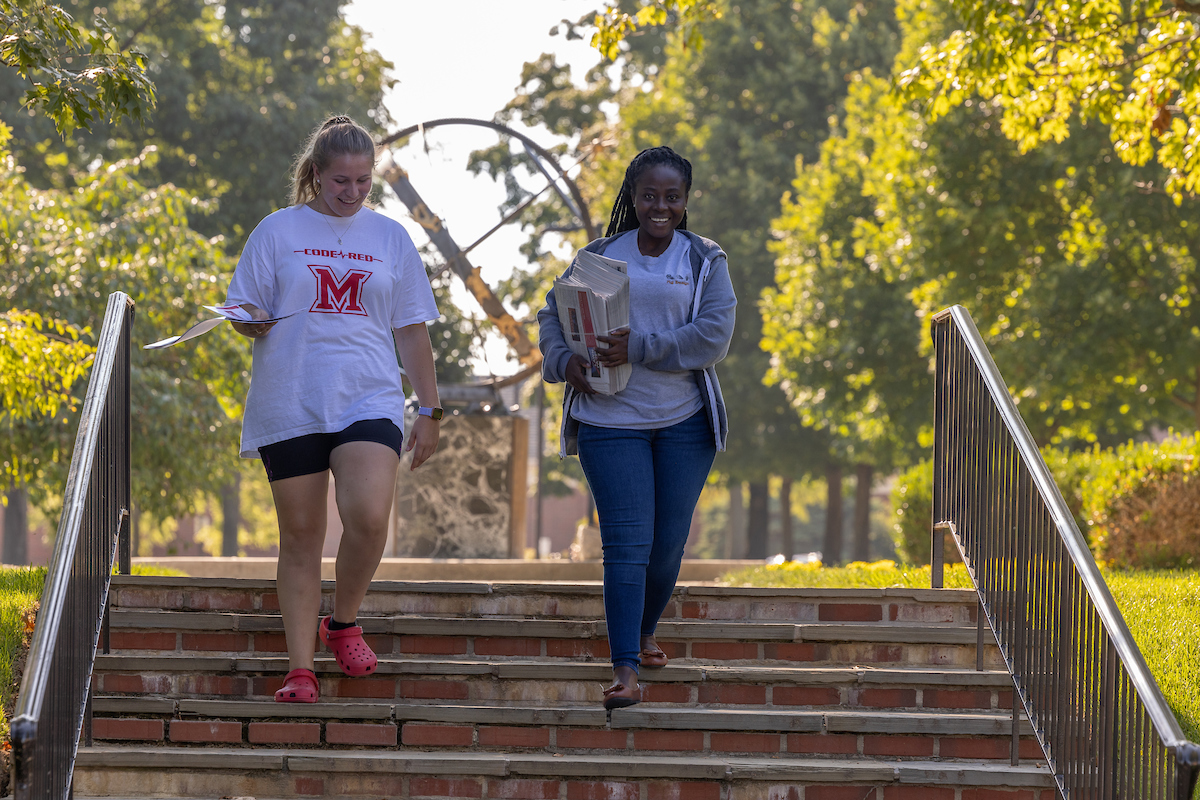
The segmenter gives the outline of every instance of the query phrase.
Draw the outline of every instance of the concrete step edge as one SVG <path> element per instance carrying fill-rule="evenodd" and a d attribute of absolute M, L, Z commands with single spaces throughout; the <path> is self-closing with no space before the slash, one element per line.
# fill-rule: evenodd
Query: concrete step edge
<path fill-rule="evenodd" d="M 803 667 L 695 664 L 677 661 L 661 669 L 645 670 L 641 678 L 645 682 L 744 682 L 819 685 L 882 685 L 992 688 L 1012 685 L 1009 673 L 999 670 L 890 668 L 865 666 L 840 666 Z M 503 679 L 534 679 L 605 680 L 612 674 L 608 662 L 528 659 L 517 661 L 478 659 L 399 658 L 384 655 L 380 657 L 376 675 L 487 675 Z M 286 672 L 287 656 L 265 657 L 235 656 L 194 656 L 187 652 L 152 656 L 109 654 L 96 656 L 96 672 L 201 672 L 244 673 Z M 323 653 L 317 657 L 315 665 L 317 674 L 341 677 L 341 672 L 332 658 Z"/>
<path fill-rule="evenodd" d="M 880 588 L 758 587 L 736 587 L 681 581 L 673 596 L 675 600 L 725 598 L 764 598 L 777 597 L 791 600 L 807 598 L 849 600 L 907 599 L 927 603 L 976 604 L 978 595 L 971 589 L 935 589 L 892 587 Z M 407 593 L 524 595 L 531 594 L 602 596 L 602 584 L 598 581 L 507 581 L 433 580 L 378 580 L 372 582 L 369 593 Z M 115 575 L 111 584 L 118 588 L 227 589 L 241 591 L 274 591 L 276 583 L 273 579 L 143 576 Z M 333 593 L 334 581 L 322 581 L 322 592 Z"/>
<path fill-rule="evenodd" d="M 603 774 L 606 779 L 702 779 L 727 781 L 788 780 L 817 783 L 911 784 L 1053 788 L 1053 778 L 1041 762 L 1016 766 L 947 761 L 909 761 L 850 759 L 770 759 L 718 756 L 573 755 L 568 759 L 549 754 L 518 755 L 498 753 L 428 753 L 394 752 L 366 754 L 358 751 L 265 750 L 249 752 L 228 748 L 104 747 L 80 748 L 76 769 L 134 769 L 287 770 L 293 773 L 322 772 L 354 772 L 364 774 L 396 773 L 511 777 L 592 777 Z"/>
<path fill-rule="evenodd" d="M 975 644 L 977 635 L 975 626 L 873 622 L 820 623 L 816 622 L 748 622 L 664 620 L 658 624 L 657 634 L 664 639 L 744 640 L 798 642 L 820 642 L 839 641 L 930 644 Z M 476 617 L 390 615 L 360 617 L 359 621 L 366 633 L 378 634 L 544 638 L 605 638 L 608 630 L 603 620 L 565 619 L 561 620 L 508 617 Z M 194 611 L 138 611 L 115 608 L 110 617 L 112 629 L 198 631 L 279 632 L 283 631 L 282 617 L 276 614 Z"/>
<path fill-rule="evenodd" d="M 1006 736 L 1011 734 L 1011 711 L 862 708 L 830 710 L 826 709 L 739 707 L 701 707 L 675 708 L 645 704 L 613 711 L 609 718 L 599 706 L 534 706 L 455 704 L 420 705 L 388 703 L 325 703 L 294 705 L 268 701 L 180 700 L 165 702 L 156 710 L 128 711 L 117 698 L 101 697 L 95 699 L 93 708 L 99 719 L 111 714 L 137 714 L 184 719 L 305 720 L 338 720 L 347 719 L 444 724 L 497 725 L 528 727 L 605 727 L 622 730 L 648 729 L 677 730 L 933 735 L 942 736 Z M 1032 728 L 1022 715 L 1020 729 L 1023 736 L 1033 735 Z"/>

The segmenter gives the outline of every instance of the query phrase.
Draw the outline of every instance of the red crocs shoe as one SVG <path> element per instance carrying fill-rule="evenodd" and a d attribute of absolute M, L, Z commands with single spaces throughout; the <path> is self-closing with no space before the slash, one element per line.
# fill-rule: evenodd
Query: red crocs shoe
<path fill-rule="evenodd" d="M 284 686 L 275 693 L 275 702 L 304 703 L 315 703 L 318 699 L 318 683 L 315 673 L 310 670 L 301 668 L 290 671 L 285 677 Z"/>
<path fill-rule="evenodd" d="M 340 630 L 330 631 L 329 626 L 332 616 L 322 618 L 319 628 L 319 639 L 332 650 L 340 668 L 346 676 L 357 677 L 373 673 L 377 665 L 377 658 L 375 654 L 365 642 L 362 636 L 363 630 L 360 625 Z"/>

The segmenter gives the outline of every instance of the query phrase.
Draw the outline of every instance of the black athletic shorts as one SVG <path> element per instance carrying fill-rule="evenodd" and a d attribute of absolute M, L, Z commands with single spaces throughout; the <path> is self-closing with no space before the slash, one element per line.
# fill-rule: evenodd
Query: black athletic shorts
<path fill-rule="evenodd" d="M 270 482 L 298 476 L 323 472 L 330 467 L 330 455 L 333 449 L 348 442 L 363 441 L 375 442 L 391 447 L 400 458 L 403 439 L 403 433 L 390 419 L 376 419 L 356 422 L 338 433 L 314 433 L 262 446 L 258 450 Z"/>

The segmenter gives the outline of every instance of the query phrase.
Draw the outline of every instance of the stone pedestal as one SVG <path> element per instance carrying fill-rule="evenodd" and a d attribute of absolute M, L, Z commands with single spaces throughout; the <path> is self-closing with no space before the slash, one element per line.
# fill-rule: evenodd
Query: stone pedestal
<path fill-rule="evenodd" d="M 397 484 L 394 533 L 384 554 L 403 558 L 523 558 L 526 542 L 526 512 L 528 437 L 528 421 L 518 416 L 452 415 L 443 419 L 439 447 L 435 455 L 415 471 L 409 471 L 410 455 L 402 460 Z"/>

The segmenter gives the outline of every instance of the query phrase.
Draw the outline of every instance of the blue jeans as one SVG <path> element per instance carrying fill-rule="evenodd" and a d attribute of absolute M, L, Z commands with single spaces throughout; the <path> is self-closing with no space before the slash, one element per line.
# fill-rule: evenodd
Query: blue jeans
<path fill-rule="evenodd" d="M 685 421 L 662 429 L 640 430 L 598 427 L 581 422 L 578 438 L 579 459 L 594 497 L 599 518 L 603 551 L 604 604 L 613 665 L 640 666 L 640 637 L 651 635 L 674 590 L 694 510 L 715 457 L 716 443 L 704 410 Z"/>

